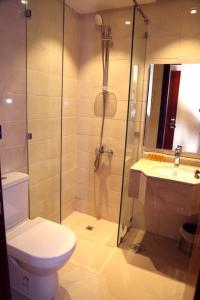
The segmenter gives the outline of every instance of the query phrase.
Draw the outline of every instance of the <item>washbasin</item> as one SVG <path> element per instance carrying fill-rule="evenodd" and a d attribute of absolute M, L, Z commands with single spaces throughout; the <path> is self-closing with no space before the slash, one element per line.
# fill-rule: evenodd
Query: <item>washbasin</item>
<path fill-rule="evenodd" d="M 200 167 L 200 166 L 186 165 L 182 164 L 177 167 L 171 162 L 154 161 L 143 158 L 133 165 L 130 170 L 129 187 L 129 197 L 133 197 L 139 200 L 142 205 L 146 205 L 157 211 L 159 216 L 160 211 L 167 211 L 175 213 L 182 216 L 192 216 L 199 213 L 200 209 L 200 178 L 195 177 L 195 173 Z"/>
<path fill-rule="evenodd" d="M 194 171 L 192 170 L 190 170 L 180 166 L 179 167 L 169 166 L 155 166 L 151 168 L 153 173 L 161 176 L 172 177 L 180 178 L 185 179 L 190 179 L 194 178 Z"/>

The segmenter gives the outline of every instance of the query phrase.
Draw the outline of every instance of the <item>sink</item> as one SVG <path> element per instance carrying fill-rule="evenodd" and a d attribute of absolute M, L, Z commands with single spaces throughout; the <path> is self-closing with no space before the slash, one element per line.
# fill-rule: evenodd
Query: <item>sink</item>
<path fill-rule="evenodd" d="M 131 167 L 130 171 L 129 186 L 129 197 L 133 197 L 139 200 L 142 204 L 152 208 L 153 210 L 157 209 L 160 213 L 161 211 L 165 212 L 166 211 L 178 214 L 182 216 L 191 216 L 200 212 L 200 179 L 195 178 L 195 171 L 200 167 L 189 165 L 180 165 L 179 167 L 175 167 L 173 163 L 169 162 L 161 162 L 145 159 L 141 159 Z"/>
<path fill-rule="evenodd" d="M 194 216 L 200 214 L 200 179 L 195 178 L 195 171 L 200 168 L 200 166 L 187 165 L 182 163 L 179 167 L 175 167 L 173 162 L 161 161 L 154 161 L 143 158 L 134 164 L 130 169 L 130 173 L 128 191 L 128 196 L 134 200 L 134 206 L 139 208 L 139 212 L 136 216 L 135 223 L 143 225 L 146 232 L 150 232 L 158 236 L 160 235 L 177 240 L 180 240 L 180 226 L 187 220 L 193 220 Z"/>
<path fill-rule="evenodd" d="M 180 166 L 176 167 L 173 163 L 169 162 L 163 162 L 153 161 L 145 159 L 142 159 L 139 161 L 131 167 L 132 172 L 133 171 L 137 171 L 143 173 L 145 176 L 150 177 L 159 178 L 163 180 L 165 179 L 168 180 L 190 184 L 200 184 L 200 180 L 196 178 L 195 177 L 195 171 L 199 168 L 194 166 L 181 164 Z"/>
<path fill-rule="evenodd" d="M 171 177 L 175 177 L 181 179 L 190 179 L 194 178 L 194 172 L 193 170 L 189 170 L 183 167 L 165 166 L 154 166 L 156 167 L 152 167 L 152 169 L 153 173 L 162 176 Z"/>

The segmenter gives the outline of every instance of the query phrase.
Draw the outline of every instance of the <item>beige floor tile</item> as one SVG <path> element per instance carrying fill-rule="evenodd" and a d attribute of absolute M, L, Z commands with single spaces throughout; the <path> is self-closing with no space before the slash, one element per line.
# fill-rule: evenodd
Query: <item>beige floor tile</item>
<path fill-rule="evenodd" d="M 102 271 L 102 273 L 105 278 L 108 287 L 112 296 L 120 299 L 121 300 L 139 300 L 137 299 L 146 300 L 167 300 L 173 297 L 177 296 L 177 300 L 182 299 L 181 294 L 185 286 L 184 283 L 179 282 L 175 280 L 145 270 L 134 266 L 132 263 L 131 257 L 133 258 L 135 255 L 126 250 L 121 250 L 116 248 L 113 251 L 112 255 Z"/>
<path fill-rule="evenodd" d="M 130 235 L 127 235 L 126 243 L 123 249 L 108 245 L 113 236 L 116 236 L 116 224 L 103 220 L 98 220 L 95 218 L 79 212 L 74 212 L 64 220 L 63 224 L 71 228 L 77 234 L 77 247 L 69 262 L 60 270 L 59 274 L 61 287 L 58 296 L 56 300 L 156 300 L 183 300 L 183 295 L 185 286 L 184 282 L 179 281 L 174 278 L 174 272 L 177 272 L 175 261 L 181 259 L 177 262 L 180 267 L 183 262 L 179 252 L 176 253 L 177 246 L 169 239 L 156 238 L 151 236 L 147 236 L 144 231 L 132 231 Z M 146 241 L 145 247 L 147 252 L 137 253 L 137 254 L 130 250 L 130 244 L 143 241 Z M 84 229 L 87 225 L 95 226 L 91 232 Z M 171 269 L 168 267 L 171 262 Z"/>
<path fill-rule="evenodd" d="M 58 293 L 55 300 L 72 300 L 72 299 L 66 288 L 62 286 L 60 286 Z"/>
<path fill-rule="evenodd" d="M 79 238 L 77 242 L 77 245 L 73 255 L 71 259 L 71 261 L 78 264 L 83 267 L 85 267 L 90 270 L 94 272 L 99 272 L 102 267 L 113 249 L 113 248 L 108 246 L 85 239 L 81 239 Z"/>
<path fill-rule="evenodd" d="M 82 226 L 84 226 L 84 225 L 88 219 L 88 215 L 80 213 L 76 211 L 75 211 L 63 221 L 62 224 L 70 227 L 74 229 L 75 230 Z"/>
<path fill-rule="evenodd" d="M 74 231 L 78 238 L 85 239 L 86 239 L 97 242 L 104 245 L 112 246 L 116 246 L 117 242 L 117 238 L 118 224 L 102 219 L 98 219 L 92 216 L 87 215 L 76 211 L 77 212 L 74 212 L 68 217 L 63 221 L 63 225 L 65 225 L 69 227 Z M 85 229 L 89 225 L 95 228 L 94 229 L 90 231 Z"/>
<path fill-rule="evenodd" d="M 107 284 L 103 276 L 92 273 L 81 267 L 72 263 L 67 264 L 59 273 L 60 286 L 56 300 L 119 300 L 111 296 L 108 289 Z"/>
<path fill-rule="evenodd" d="M 103 277 L 97 275 L 89 280 L 85 280 L 75 286 L 71 287 L 68 291 L 71 297 L 71 299 L 76 300 L 111 300 L 111 296 L 110 295 L 105 281 Z"/>
<path fill-rule="evenodd" d="M 86 280 L 90 281 L 91 278 L 95 276 L 96 276 L 96 274 L 84 268 L 79 265 L 75 264 L 70 261 L 59 271 L 59 282 L 61 286 L 68 288 L 74 285 L 79 284 L 84 280 Z"/>
<path fill-rule="evenodd" d="M 121 247 L 127 250 L 133 247 L 134 244 L 141 243 L 142 247 L 142 251 L 136 254 L 130 252 L 131 261 L 134 266 L 153 272 L 173 278 L 177 280 L 184 281 L 186 280 L 186 275 L 189 263 L 189 259 L 180 251 L 178 245 L 178 241 L 173 240 L 173 239 L 160 236 L 140 230 L 136 229 L 131 229 L 127 235 L 125 239 L 124 243 Z"/>

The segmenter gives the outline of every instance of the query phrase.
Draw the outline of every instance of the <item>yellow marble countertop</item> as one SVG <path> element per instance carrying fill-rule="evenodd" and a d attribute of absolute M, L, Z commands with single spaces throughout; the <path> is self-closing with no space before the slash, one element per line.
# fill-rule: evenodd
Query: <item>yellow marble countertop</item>
<path fill-rule="evenodd" d="M 197 167 L 180 164 L 179 167 L 175 167 L 173 163 L 167 162 L 163 162 L 155 161 L 147 159 L 141 159 L 130 168 L 130 170 L 135 171 L 133 170 L 142 172 L 145 176 L 168 180 L 185 183 L 194 185 L 199 184 L 200 184 L 200 179 L 196 179 L 194 176 L 196 170 L 200 168 Z"/>

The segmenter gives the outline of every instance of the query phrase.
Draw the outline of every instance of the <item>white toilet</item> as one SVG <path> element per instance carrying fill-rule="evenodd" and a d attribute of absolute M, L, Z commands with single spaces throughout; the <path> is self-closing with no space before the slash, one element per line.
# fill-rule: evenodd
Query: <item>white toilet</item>
<path fill-rule="evenodd" d="M 38 300 L 54 300 L 58 289 L 58 276 L 57 271 L 65 264 L 72 254 L 75 248 L 76 242 L 75 234 L 71 230 L 66 227 L 39 217 L 32 220 L 28 219 L 28 175 L 17 172 L 6 174 L 2 180 L 4 209 L 6 230 L 8 256 L 9 258 L 9 266 L 11 286 L 13 289 L 31 299 Z"/>

